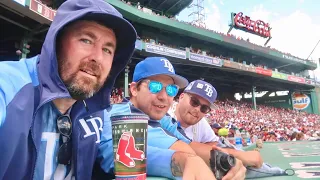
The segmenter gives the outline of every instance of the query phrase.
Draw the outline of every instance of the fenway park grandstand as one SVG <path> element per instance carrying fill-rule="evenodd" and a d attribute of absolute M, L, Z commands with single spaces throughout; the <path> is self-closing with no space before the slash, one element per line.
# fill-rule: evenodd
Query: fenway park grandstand
<path fill-rule="evenodd" d="M 217 89 L 218 97 L 215 108 L 207 116 L 210 122 L 225 125 L 232 123 L 239 128 L 248 131 L 253 136 L 266 142 L 261 151 L 264 158 L 284 169 L 290 167 L 290 163 L 311 162 L 320 162 L 320 154 L 310 156 L 306 155 L 301 160 L 297 157 L 290 159 L 290 154 L 304 154 L 303 145 L 296 143 L 291 145 L 298 151 L 283 153 L 282 148 L 290 146 L 289 141 L 296 140 L 307 140 L 320 137 L 320 83 L 311 77 L 308 72 L 317 69 L 316 61 L 307 60 L 286 52 L 282 52 L 267 46 L 260 46 L 240 37 L 236 37 L 229 32 L 215 32 L 198 23 L 188 23 L 177 20 L 175 16 L 183 10 L 192 4 L 192 0 L 106 0 L 123 14 L 125 18 L 133 24 L 137 31 L 138 37 L 136 41 L 135 52 L 126 68 L 119 76 L 112 95 L 113 103 L 120 102 L 124 96 L 128 96 L 128 90 L 129 84 L 132 80 L 133 71 L 136 64 L 148 56 L 164 56 L 170 60 L 174 66 L 177 73 L 187 78 L 190 82 L 197 79 L 202 79 L 210 83 Z M 40 53 L 42 44 L 49 27 L 56 14 L 56 10 L 64 0 L 0 0 L 0 45 L 0 60 L 8 61 L 35 56 Z M 232 16 L 233 20 L 229 27 L 246 31 L 271 41 L 272 32 L 268 34 L 269 29 L 265 24 L 264 29 L 250 29 L 239 26 L 242 15 L 236 12 Z M 311 147 L 305 153 L 319 152 L 319 143 L 307 145 Z M 305 178 L 300 173 L 295 176 L 277 179 L 295 179 Z M 269 143 L 275 141 L 282 141 L 288 144 Z M 320 174 L 319 163 L 314 170 Z M 268 152 L 274 153 L 273 158 Z"/>

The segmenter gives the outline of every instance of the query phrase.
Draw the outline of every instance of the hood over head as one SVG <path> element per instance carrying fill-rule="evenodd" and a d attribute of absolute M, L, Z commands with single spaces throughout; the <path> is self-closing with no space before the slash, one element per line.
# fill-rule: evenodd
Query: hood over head
<path fill-rule="evenodd" d="M 117 46 L 109 76 L 108 77 L 103 87 L 92 97 L 85 100 L 90 112 L 94 112 L 105 108 L 109 106 L 111 90 L 118 75 L 126 66 L 134 51 L 136 38 L 136 32 L 133 26 L 126 20 L 122 16 L 114 7 L 102 0 L 66 0 L 59 8 L 46 36 L 44 44 L 43 44 L 38 65 L 38 74 L 40 82 L 40 91 L 41 95 L 40 100 L 40 104 L 50 101 L 57 98 L 69 98 L 71 97 L 66 87 L 59 76 L 56 49 L 56 40 L 59 33 L 65 26 L 77 20 L 82 19 L 95 21 L 113 30 L 116 36 Z"/>

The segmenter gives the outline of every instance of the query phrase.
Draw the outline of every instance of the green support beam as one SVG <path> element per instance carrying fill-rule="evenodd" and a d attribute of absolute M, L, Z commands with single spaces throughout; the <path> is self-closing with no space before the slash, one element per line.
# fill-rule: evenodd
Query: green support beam
<path fill-rule="evenodd" d="M 312 110 L 314 114 L 316 114 L 320 115 L 319 109 L 319 105 L 318 103 L 319 101 L 317 97 L 316 92 L 314 89 L 310 94 L 312 101 Z"/>
<path fill-rule="evenodd" d="M 256 106 L 256 99 L 255 92 L 256 94 L 255 90 L 256 92 L 256 87 L 254 86 L 252 86 L 252 97 L 253 109 L 256 110 L 257 109 Z"/>

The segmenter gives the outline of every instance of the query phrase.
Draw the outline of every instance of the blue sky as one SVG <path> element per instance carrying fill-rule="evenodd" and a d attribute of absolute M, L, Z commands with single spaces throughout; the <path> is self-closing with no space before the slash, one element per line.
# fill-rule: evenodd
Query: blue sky
<path fill-rule="evenodd" d="M 241 0 L 243 1 L 235 0 L 204 0 L 204 4 L 206 17 L 206 24 L 207 28 L 226 33 L 229 29 L 228 25 L 230 21 L 230 12 L 242 12 L 246 15 L 250 16 L 252 20 L 257 20 L 259 19 L 270 24 L 272 28 L 271 34 L 273 38 L 271 40 L 268 45 L 284 52 L 288 52 L 299 57 L 306 59 L 311 52 L 313 48 L 320 39 L 320 0 Z M 249 38 L 251 42 L 258 44 L 263 45 L 266 39 L 234 29 L 230 33 L 245 38 Z M 192 11 L 191 7 L 182 11 L 176 18 L 186 21 L 192 21 L 192 17 L 187 17 Z M 318 60 L 320 57 L 320 43 L 311 56 L 312 60 Z"/>

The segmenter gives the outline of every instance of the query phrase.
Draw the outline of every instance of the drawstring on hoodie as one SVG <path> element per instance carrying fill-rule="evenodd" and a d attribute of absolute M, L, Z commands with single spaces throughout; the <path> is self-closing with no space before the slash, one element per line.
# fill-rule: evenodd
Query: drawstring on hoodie
<path fill-rule="evenodd" d="M 88 107 L 85 101 L 86 100 L 83 100 L 84 106 L 87 112 L 89 111 Z"/>

